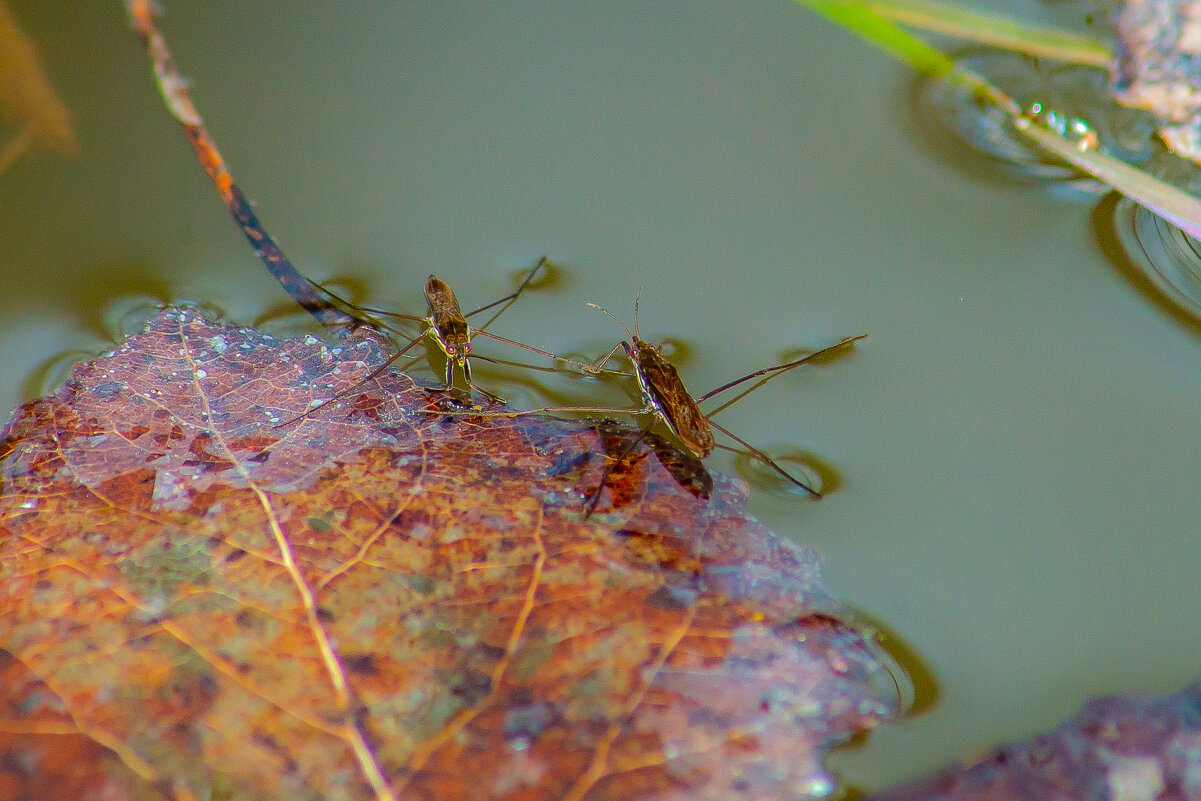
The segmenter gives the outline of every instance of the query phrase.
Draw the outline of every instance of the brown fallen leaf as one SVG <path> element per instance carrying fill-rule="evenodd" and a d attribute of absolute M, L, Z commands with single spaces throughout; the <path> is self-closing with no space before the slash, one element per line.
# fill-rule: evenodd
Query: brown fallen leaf
<path fill-rule="evenodd" d="M 136 777 L 115 760 L 110 760 L 104 747 L 81 732 L 67 712 L 63 701 L 8 653 L 0 650 L 0 756 L 0 799 L 119 797 Z"/>
<path fill-rule="evenodd" d="M 272 427 L 359 380 L 383 360 L 378 343 L 363 337 L 332 348 L 313 338 L 283 342 L 257 331 L 210 323 L 193 310 L 168 309 L 110 355 L 79 365 L 60 391 L 20 408 L 0 441 L 0 644 L 15 659 L 0 667 L 29 677 L 0 690 L 0 764 L 31 767 L 0 774 L 0 798 L 79 798 L 68 782 L 44 786 L 61 740 L 77 770 L 110 788 L 106 797 L 305 799 L 783 799 L 832 791 L 822 760 L 829 747 L 896 714 L 894 679 L 820 586 L 816 554 L 776 538 L 748 517 L 742 483 L 717 475 L 709 501 L 681 489 L 656 459 L 633 460 L 613 472 L 612 500 L 587 521 L 581 505 L 604 469 L 596 424 L 576 421 L 455 417 L 440 410 L 442 399 L 404 374 L 386 372 L 361 393 L 288 428 Z"/>

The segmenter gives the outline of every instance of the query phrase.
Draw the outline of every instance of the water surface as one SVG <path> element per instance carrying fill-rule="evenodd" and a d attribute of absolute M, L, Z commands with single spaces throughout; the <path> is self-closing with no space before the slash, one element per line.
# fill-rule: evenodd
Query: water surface
<path fill-rule="evenodd" d="M 467 306 L 505 294 L 511 273 L 547 253 L 567 270 L 559 289 L 521 299 L 496 332 L 555 349 L 600 353 L 621 334 L 614 322 L 582 305 L 592 300 L 629 319 L 640 287 L 642 335 L 653 341 L 672 335 L 690 346 L 683 377 L 698 393 L 772 361 L 785 349 L 871 332 L 854 357 L 779 379 L 718 419 L 759 446 L 812 451 L 842 471 L 842 487 L 819 504 L 783 493 L 754 495 L 756 514 L 782 535 L 821 549 L 831 591 L 899 633 L 924 660 L 940 686 L 936 705 L 837 760 L 851 782 L 867 790 L 920 774 L 972 751 L 1053 727 L 1093 695 L 1129 690 L 1172 692 L 1198 674 L 1200 589 L 1196 577 L 1201 339 L 1108 264 L 1097 244 L 1090 205 L 1020 184 L 982 180 L 928 147 L 910 120 L 910 78 L 903 68 L 792 3 L 526 3 L 168 3 L 164 29 L 213 134 L 267 226 L 302 270 L 315 277 L 354 276 L 377 303 L 421 312 L 420 286 L 430 271 L 453 283 Z M 22 399 L 31 372 L 67 349 L 104 350 L 144 298 L 207 302 L 246 323 L 287 302 L 236 230 L 155 91 L 142 48 L 115 1 L 68 12 L 61 4 L 13 0 L 14 13 L 38 43 L 54 82 L 75 114 L 83 155 L 75 162 L 46 154 L 20 161 L 0 181 L 0 260 L 8 303 L 0 329 L 0 400 L 6 408 Z M 1020 3 L 1015 13 L 1078 18 L 1082 10 Z M 527 401 L 519 387 L 493 387 Z"/>

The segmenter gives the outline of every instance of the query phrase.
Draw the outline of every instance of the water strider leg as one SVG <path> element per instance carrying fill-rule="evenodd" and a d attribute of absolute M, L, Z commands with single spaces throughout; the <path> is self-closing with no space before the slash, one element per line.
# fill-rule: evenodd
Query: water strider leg
<path fill-rule="evenodd" d="M 792 369 L 818 358 L 843 348 L 869 335 L 865 333 L 855 336 L 847 337 L 834 344 L 821 349 L 794 361 L 758 370 L 722 385 L 696 398 L 698 403 L 752 379 L 767 375 L 773 376 Z M 711 416 L 735 401 L 730 401 L 710 413 Z M 735 400 L 740 399 L 758 386 L 739 396 Z"/>
<path fill-rule="evenodd" d="M 477 333 L 481 333 L 512 305 L 524 291 L 538 272 L 550 264 L 546 256 L 544 254 L 527 274 L 522 282 L 513 293 L 498 300 L 480 307 L 464 315 L 464 317 L 468 318 L 501 304 L 509 303 L 482 325 L 475 329 Z"/>
<path fill-rule="evenodd" d="M 727 429 L 709 419 L 709 424 L 743 446 L 752 457 L 769 467 L 793 485 L 804 490 L 819 501 L 823 496 L 821 492 L 814 489 L 805 483 L 794 477 L 763 451 L 751 445 Z M 740 452 L 735 449 L 728 449 L 734 452 Z M 718 446 L 723 448 L 727 446 Z"/>

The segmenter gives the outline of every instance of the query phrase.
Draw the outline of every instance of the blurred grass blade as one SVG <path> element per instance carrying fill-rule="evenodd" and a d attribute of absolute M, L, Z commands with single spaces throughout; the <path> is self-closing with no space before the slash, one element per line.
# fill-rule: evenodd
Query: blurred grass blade
<path fill-rule="evenodd" d="M 1189 194 L 1100 151 L 1080 148 L 1077 142 L 1063 137 L 1035 121 L 1025 118 L 1017 118 L 1014 125 L 1042 147 L 1081 170 L 1089 174 L 1178 227 L 1194 238 L 1201 239 L 1201 201 Z"/>
<path fill-rule="evenodd" d="M 862 7 L 890 20 L 925 30 L 1055 60 L 1103 68 L 1110 67 L 1113 57 L 1109 48 L 1097 40 L 1068 31 L 1046 26 L 1030 24 L 995 14 L 927 0 L 839 0 L 845 5 Z"/>

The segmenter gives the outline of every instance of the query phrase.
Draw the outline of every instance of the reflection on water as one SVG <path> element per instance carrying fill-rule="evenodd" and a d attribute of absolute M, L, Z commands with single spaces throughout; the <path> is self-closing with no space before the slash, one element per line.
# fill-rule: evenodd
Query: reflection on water
<path fill-rule="evenodd" d="M 899 714 L 901 718 L 914 718 L 929 710 L 938 702 L 940 693 L 938 679 L 911 643 L 897 631 L 874 615 L 850 603 L 846 611 L 841 613 L 846 618 L 845 622 L 861 634 L 865 642 L 873 646 L 872 655 L 883 663 L 893 683 L 893 690 L 897 693 Z"/>

